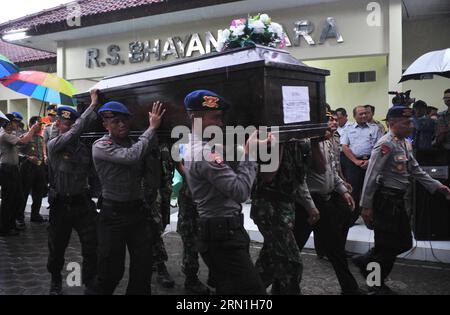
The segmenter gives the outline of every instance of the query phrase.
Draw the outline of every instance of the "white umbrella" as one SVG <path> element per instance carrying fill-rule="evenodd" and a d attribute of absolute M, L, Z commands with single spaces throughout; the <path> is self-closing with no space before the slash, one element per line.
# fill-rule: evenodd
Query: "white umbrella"
<path fill-rule="evenodd" d="M 3 120 L 9 121 L 9 119 L 4 115 L 2 111 L 0 111 L 0 119 L 5 119 Z"/>
<path fill-rule="evenodd" d="M 404 73 L 400 81 L 401 82 L 413 79 L 421 79 L 423 74 L 432 74 L 439 75 L 445 77 L 450 78 L 450 48 L 442 50 L 429 52 L 423 55 L 413 62 Z"/>

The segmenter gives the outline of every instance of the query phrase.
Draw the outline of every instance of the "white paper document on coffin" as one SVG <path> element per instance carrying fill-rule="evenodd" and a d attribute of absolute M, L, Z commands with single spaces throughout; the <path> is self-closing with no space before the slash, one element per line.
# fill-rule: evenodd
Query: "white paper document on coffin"
<path fill-rule="evenodd" d="M 282 89 L 283 102 L 284 122 L 286 124 L 293 123 L 297 123 L 310 121 L 310 112 L 309 91 L 309 87 L 299 86 L 283 86 Z"/>

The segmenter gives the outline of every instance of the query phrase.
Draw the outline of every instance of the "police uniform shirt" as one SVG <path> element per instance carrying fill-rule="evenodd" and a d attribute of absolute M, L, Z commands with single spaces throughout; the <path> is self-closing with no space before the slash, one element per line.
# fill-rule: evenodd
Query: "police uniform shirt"
<path fill-rule="evenodd" d="M 343 136 L 341 136 L 341 145 L 348 145 L 353 154 L 358 158 L 365 156 L 370 156 L 372 150 L 374 146 L 377 142 L 382 136 L 381 132 L 377 125 L 373 124 L 364 124 L 360 125 L 356 123 L 354 123 L 347 127 L 345 132 Z"/>
<path fill-rule="evenodd" d="M 334 155 L 334 160 L 336 164 L 337 171 L 339 172 L 341 171 L 340 154 L 342 150 L 342 148 L 340 142 L 340 135 L 336 132 L 334 132 L 332 138 L 329 140 L 333 143 L 332 144 Z"/>
<path fill-rule="evenodd" d="M 321 151 L 321 152 L 325 159 L 325 173 L 321 174 L 313 171 L 312 168 L 308 168 L 308 171 L 306 176 L 306 180 L 310 193 L 316 194 L 327 195 L 331 194 L 334 190 L 340 194 L 347 192 L 347 188 L 345 187 L 344 182 L 339 176 L 337 172 L 337 168 L 334 149 L 332 140 L 326 140 L 318 143 Z"/>
<path fill-rule="evenodd" d="M 97 115 L 90 106 L 76 122 L 69 131 L 51 140 L 47 143 L 48 151 L 48 162 L 50 174 L 49 178 L 52 187 L 59 194 L 75 196 L 86 192 L 88 185 L 88 181 L 90 161 L 89 151 L 85 145 L 81 143 L 79 138 L 88 125 L 90 123 L 96 120 Z"/>
<path fill-rule="evenodd" d="M 438 124 L 438 128 L 442 126 L 448 126 L 446 127 L 450 128 L 450 111 L 448 110 L 441 112 L 438 115 L 439 119 L 438 120 L 437 126 Z M 450 130 L 448 131 L 447 131 L 444 137 L 442 144 L 443 148 L 450 150 Z"/>
<path fill-rule="evenodd" d="M 0 164 L 14 165 L 18 165 L 19 163 L 18 151 L 17 144 L 20 139 L 15 135 L 11 133 L 7 133 L 4 128 L 0 128 Z"/>
<path fill-rule="evenodd" d="M 138 142 L 134 142 L 127 138 L 122 144 L 113 139 L 110 135 L 106 135 L 94 143 L 93 148 L 93 158 L 95 167 L 102 185 L 102 195 L 104 199 L 122 202 L 125 201 L 134 201 L 143 199 L 142 183 L 144 172 L 144 160 L 150 146 L 157 146 L 156 132 L 148 128 L 140 137 Z"/>
<path fill-rule="evenodd" d="M 222 157 L 217 153 L 211 153 L 211 148 L 206 143 L 194 136 L 193 136 L 185 158 L 186 181 L 192 194 L 192 198 L 196 205 L 199 216 L 203 218 L 235 216 L 240 214 L 242 209 L 241 204 L 249 198 L 254 180 L 255 180 L 257 172 L 257 162 L 248 161 L 248 157 L 239 163 L 238 167 L 234 170 L 224 162 Z M 209 156 L 208 160 L 204 159 L 204 156 Z"/>
<path fill-rule="evenodd" d="M 374 148 L 370 160 L 366 174 L 360 203 L 361 207 L 369 208 L 373 208 L 373 201 L 375 193 L 379 185 L 399 190 L 406 191 L 410 183 L 411 176 L 419 182 L 433 194 L 442 185 L 439 181 L 435 180 L 422 170 L 413 155 L 412 145 L 404 139 L 399 139 L 391 132 L 389 132 L 380 139 Z"/>

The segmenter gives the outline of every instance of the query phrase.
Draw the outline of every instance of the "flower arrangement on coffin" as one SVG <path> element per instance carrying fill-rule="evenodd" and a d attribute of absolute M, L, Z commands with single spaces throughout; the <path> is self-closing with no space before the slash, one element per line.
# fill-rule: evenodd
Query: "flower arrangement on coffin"
<path fill-rule="evenodd" d="M 266 14 L 259 14 L 252 17 L 237 19 L 232 21 L 230 28 L 223 30 L 218 41 L 218 51 L 224 51 L 228 49 L 251 46 L 252 45 L 258 44 L 271 47 L 283 48 L 286 44 L 286 36 L 281 25 L 272 21 L 272 19 Z"/>

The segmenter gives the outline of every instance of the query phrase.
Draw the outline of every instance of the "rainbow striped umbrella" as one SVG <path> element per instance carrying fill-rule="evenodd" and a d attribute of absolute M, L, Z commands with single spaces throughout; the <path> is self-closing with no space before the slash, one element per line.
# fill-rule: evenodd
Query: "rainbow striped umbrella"
<path fill-rule="evenodd" d="M 42 101 L 56 104 L 72 106 L 76 106 L 76 101 L 72 97 L 76 92 L 76 91 L 72 84 L 54 74 L 36 71 L 22 71 L 0 79 L 1 83 L 5 86 L 17 92 Z"/>
<path fill-rule="evenodd" d="M 0 78 L 8 76 L 19 71 L 19 68 L 12 62 L 7 58 L 4 56 L 0 54 Z"/>

